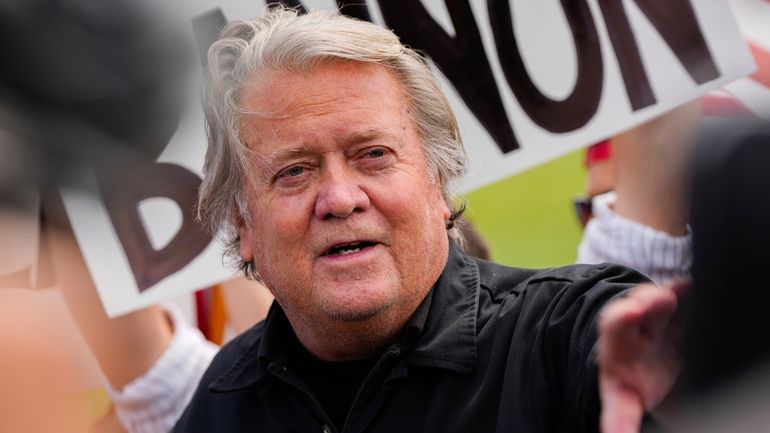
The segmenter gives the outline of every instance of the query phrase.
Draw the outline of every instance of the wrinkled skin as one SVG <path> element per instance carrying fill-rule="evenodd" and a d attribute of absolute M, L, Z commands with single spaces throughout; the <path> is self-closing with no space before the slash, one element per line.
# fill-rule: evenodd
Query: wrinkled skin
<path fill-rule="evenodd" d="M 434 176 L 428 171 L 422 141 L 409 114 L 406 96 L 392 72 L 382 66 L 339 61 L 319 66 L 311 72 L 300 74 L 277 72 L 265 76 L 241 94 L 241 104 L 254 113 L 241 118 L 241 135 L 251 152 L 251 163 L 258 182 L 247 186 L 240 230 L 242 259 L 255 262 L 257 270 L 286 313 L 301 343 L 316 356 L 329 360 L 345 360 L 376 356 L 393 340 L 431 288 L 446 264 L 448 241 L 445 223 L 450 214 Z M 337 247 L 359 242 L 362 248 L 338 255 Z"/>

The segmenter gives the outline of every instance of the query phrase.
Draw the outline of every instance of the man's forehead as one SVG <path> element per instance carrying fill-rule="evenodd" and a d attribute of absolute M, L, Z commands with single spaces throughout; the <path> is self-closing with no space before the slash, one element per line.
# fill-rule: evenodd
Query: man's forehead
<path fill-rule="evenodd" d="M 312 116 L 295 115 L 289 116 L 273 116 L 267 117 L 255 114 L 242 116 L 240 123 L 240 134 L 245 145 L 254 151 L 259 151 L 264 157 L 283 152 L 279 147 L 309 148 L 314 142 L 331 141 L 347 147 L 363 143 L 382 141 L 398 147 L 403 146 L 410 129 L 414 130 L 414 126 L 410 118 L 406 115 L 395 117 L 396 121 L 382 122 L 373 110 L 355 118 L 331 118 L 309 123 L 311 127 L 303 128 L 303 121 Z"/>
<path fill-rule="evenodd" d="M 403 85 L 391 69 L 383 65 L 349 60 L 337 60 L 319 64 L 315 67 L 300 71 L 288 70 L 274 70 L 253 75 L 244 85 L 240 92 L 240 105 L 245 115 L 254 114 L 267 119 L 278 119 L 287 118 L 293 112 L 302 112 L 304 108 L 310 108 L 332 102 L 341 97 L 364 97 L 368 96 L 389 97 L 400 101 L 407 98 Z"/>
<path fill-rule="evenodd" d="M 415 126 L 408 111 L 401 85 L 386 67 L 357 62 L 332 64 L 303 74 L 289 72 L 287 76 L 272 72 L 270 77 L 255 81 L 244 94 L 238 123 L 242 139 L 251 148 L 261 147 L 270 142 L 290 140 L 293 147 L 323 135 L 343 143 L 352 144 L 382 139 L 401 142 L 406 131 Z"/>

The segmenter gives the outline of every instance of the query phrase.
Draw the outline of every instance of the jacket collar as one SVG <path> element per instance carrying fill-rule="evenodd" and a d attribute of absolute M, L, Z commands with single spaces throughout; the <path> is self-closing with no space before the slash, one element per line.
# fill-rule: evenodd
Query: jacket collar
<path fill-rule="evenodd" d="M 427 305 L 423 303 L 414 316 L 416 319 L 421 309 L 425 308 L 424 318 L 412 346 L 405 359 L 408 364 L 445 368 L 465 374 L 470 374 L 476 366 L 476 338 L 480 280 L 478 267 L 473 259 L 458 248 L 455 243 L 450 241 L 449 255 L 445 268 L 428 297 L 431 301 Z"/>
<path fill-rule="evenodd" d="M 476 321 L 478 313 L 479 291 L 479 270 L 474 260 L 458 248 L 454 242 L 450 241 L 448 259 L 444 271 L 405 327 L 401 337 L 396 344 L 406 353 L 404 363 L 414 365 L 443 368 L 463 374 L 470 374 L 476 366 Z M 262 337 L 259 339 L 259 329 L 254 328 L 241 338 L 240 346 L 245 346 L 231 367 L 209 385 L 209 389 L 214 392 L 225 392 L 243 389 L 264 379 L 270 365 L 285 365 L 288 350 L 286 342 L 296 338 L 285 314 L 278 304 L 274 303 L 264 323 Z"/>

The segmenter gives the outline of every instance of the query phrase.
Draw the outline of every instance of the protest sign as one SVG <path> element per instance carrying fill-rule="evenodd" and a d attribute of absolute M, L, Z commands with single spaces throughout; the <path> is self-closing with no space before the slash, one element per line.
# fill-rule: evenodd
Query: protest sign
<path fill-rule="evenodd" d="M 725 0 L 491 0 L 485 1 L 393 0 L 376 2 L 360 0 L 340 10 L 344 13 L 392 28 L 406 44 L 427 53 L 457 114 L 471 161 L 470 171 L 461 189 L 471 191 L 634 126 L 676 106 L 752 72 L 754 65 Z M 205 143 L 200 112 L 193 108 L 154 166 L 140 175 L 148 178 L 112 187 L 99 186 L 101 197 L 65 192 L 65 204 L 77 237 L 110 315 L 119 314 L 157 301 L 167 296 L 203 287 L 230 275 L 223 266 L 219 248 L 200 230 L 191 216 L 194 188 L 199 182 Z M 170 18 L 187 27 L 189 38 L 203 54 L 227 21 L 259 15 L 265 5 L 241 0 L 179 0 L 163 4 Z M 286 1 L 295 7 L 337 9 L 339 1 Z"/>

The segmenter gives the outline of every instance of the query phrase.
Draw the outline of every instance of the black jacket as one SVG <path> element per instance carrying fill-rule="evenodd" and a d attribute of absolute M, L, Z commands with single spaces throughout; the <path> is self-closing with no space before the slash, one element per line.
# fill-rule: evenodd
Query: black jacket
<path fill-rule="evenodd" d="M 452 245 L 445 270 L 404 330 L 400 339 L 384 353 L 361 387 L 343 428 L 335 429 L 308 386 L 288 366 L 286 343 L 294 335 L 282 310 L 275 304 L 266 320 L 223 347 L 204 376 L 195 395 L 174 430 L 179 433 L 296 432 L 462 432 L 597 432 L 599 407 L 593 351 L 598 311 L 607 301 L 645 279 L 639 273 L 616 265 L 576 266 L 539 271 L 515 269 L 472 258 Z"/>

